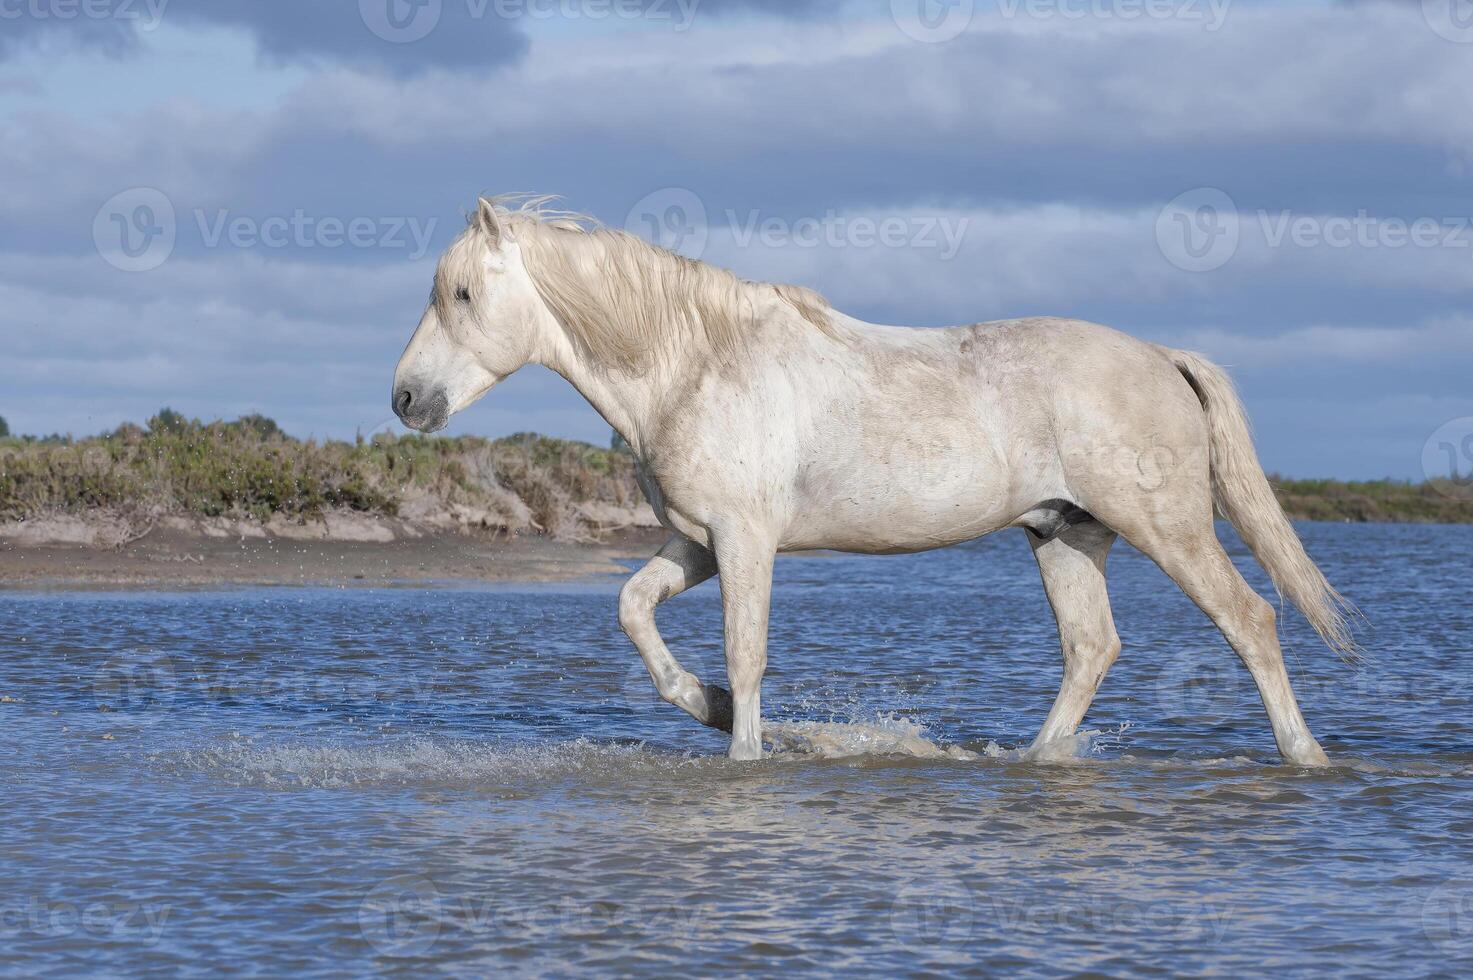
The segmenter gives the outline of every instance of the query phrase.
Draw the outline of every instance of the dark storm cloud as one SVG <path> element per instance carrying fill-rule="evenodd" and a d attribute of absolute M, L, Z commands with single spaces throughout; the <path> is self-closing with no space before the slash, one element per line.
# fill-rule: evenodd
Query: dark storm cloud
<path fill-rule="evenodd" d="M 31 47 L 100 49 L 117 55 L 137 50 L 140 36 L 163 23 L 204 24 L 242 29 L 251 34 L 264 58 L 285 63 L 333 63 L 403 75 L 434 68 L 455 69 L 489 67 L 513 61 L 527 49 L 527 23 L 568 18 L 644 17 L 688 28 L 696 17 L 755 13 L 800 18 L 836 13 L 845 0 L 0 0 L 0 58 Z"/>

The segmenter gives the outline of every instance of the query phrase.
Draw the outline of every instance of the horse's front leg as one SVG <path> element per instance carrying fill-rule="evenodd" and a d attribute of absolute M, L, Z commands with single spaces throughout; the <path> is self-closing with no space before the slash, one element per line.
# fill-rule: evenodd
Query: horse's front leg
<path fill-rule="evenodd" d="M 650 562 L 628 580 L 621 591 L 619 613 L 621 627 L 634 643 L 663 700 L 684 710 L 705 725 L 727 731 L 732 729 L 732 702 L 728 691 L 713 685 L 704 685 L 673 657 L 658 631 L 654 613 L 658 604 L 709 579 L 717 570 L 716 559 L 709 550 L 678 534 L 671 538 Z"/>
<path fill-rule="evenodd" d="M 766 650 L 771 588 L 775 549 L 752 537 L 717 533 L 714 543 L 723 601 L 725 648 L 733 707 L 732 739 L 729 754 L 731 759 L 746 761 L 760 759 L 762 754 L 760 687 L 766 664 Z"/>

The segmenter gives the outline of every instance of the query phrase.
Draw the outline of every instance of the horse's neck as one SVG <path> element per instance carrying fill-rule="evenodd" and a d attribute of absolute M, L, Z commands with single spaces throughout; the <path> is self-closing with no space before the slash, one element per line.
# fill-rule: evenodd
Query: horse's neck
<path fill-rule="evenodd" d="M 683 349 L 657 361 L 641 374 L 589 362 L 586 350 L 571 341 L 560 325 L 548 333 L 551 338 L 537 360 L 566 379 L 621 436 L 641 454 L 649 449 L 645 440 L 656 437 L 659 420 L 667 414 L 666 401 L 671 397 L 694 398 L 692 379 L 705 371 L 701 365 L 691 363 L 688 358 L 706 358 L 710 355 Z M 859 350 L 868 342 L 903 343 L 919 330 L 866 323 L 834 312 L 846 338 L 838 341 L 792 314 L 795 322 L 790 324 L 793 347 L 772 352 L 773 361 L 801 374 L 818 370 L 825 363 L 831 371 L 849 355 L 854 359 L 853 371 L 862 373 L 867 363 Z M 698 406 L 690 405 L 684 408 L 694 412 Z M 752 374 L 744 379 L 749 382 L 757 376 Z"/>
<path fill-rule="evenodd" d="M 625 372 L 590 363 L 585 352 L 577 348 L 559 328 L 556 336 L 535 359 L 567 380 L 621 437 L 638 450 L 643 433 L 648 431 L 654 415 L 658 394 L 668 386 L 653 373 L 646 377 L 635 377 Z"/>

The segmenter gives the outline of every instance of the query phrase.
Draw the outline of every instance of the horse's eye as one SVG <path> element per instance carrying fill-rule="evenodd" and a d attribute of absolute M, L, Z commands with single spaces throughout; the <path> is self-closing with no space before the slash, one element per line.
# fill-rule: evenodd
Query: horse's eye
<path fill-rule="evenodd" d="M 455 297 L 457 301 L 468 304 L 471 299 L 468 288 L 462 285 L 456 292 Z"/>

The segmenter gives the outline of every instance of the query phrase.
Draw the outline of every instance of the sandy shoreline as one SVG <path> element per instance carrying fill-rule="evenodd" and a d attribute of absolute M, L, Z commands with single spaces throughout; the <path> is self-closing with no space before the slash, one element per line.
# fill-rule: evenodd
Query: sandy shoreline
<path fill-rule="evenodd" d="M 174 529 L 159 529 L 117 547 L 58 543 L 23 543 L 0 539 L 0 588 L 155 588 L 231 586 L 379 586 L 441 582 L 548 582 L 627 572 L 619 559 L 645 559 L 657 550 L 666 534 L 651 529 L 634 529 L 609 535 L 602 543 L 586 545 L 562 542 L 538 536 L 483 536 L 446 533 L 383 541 L 204 536 Z"/>

